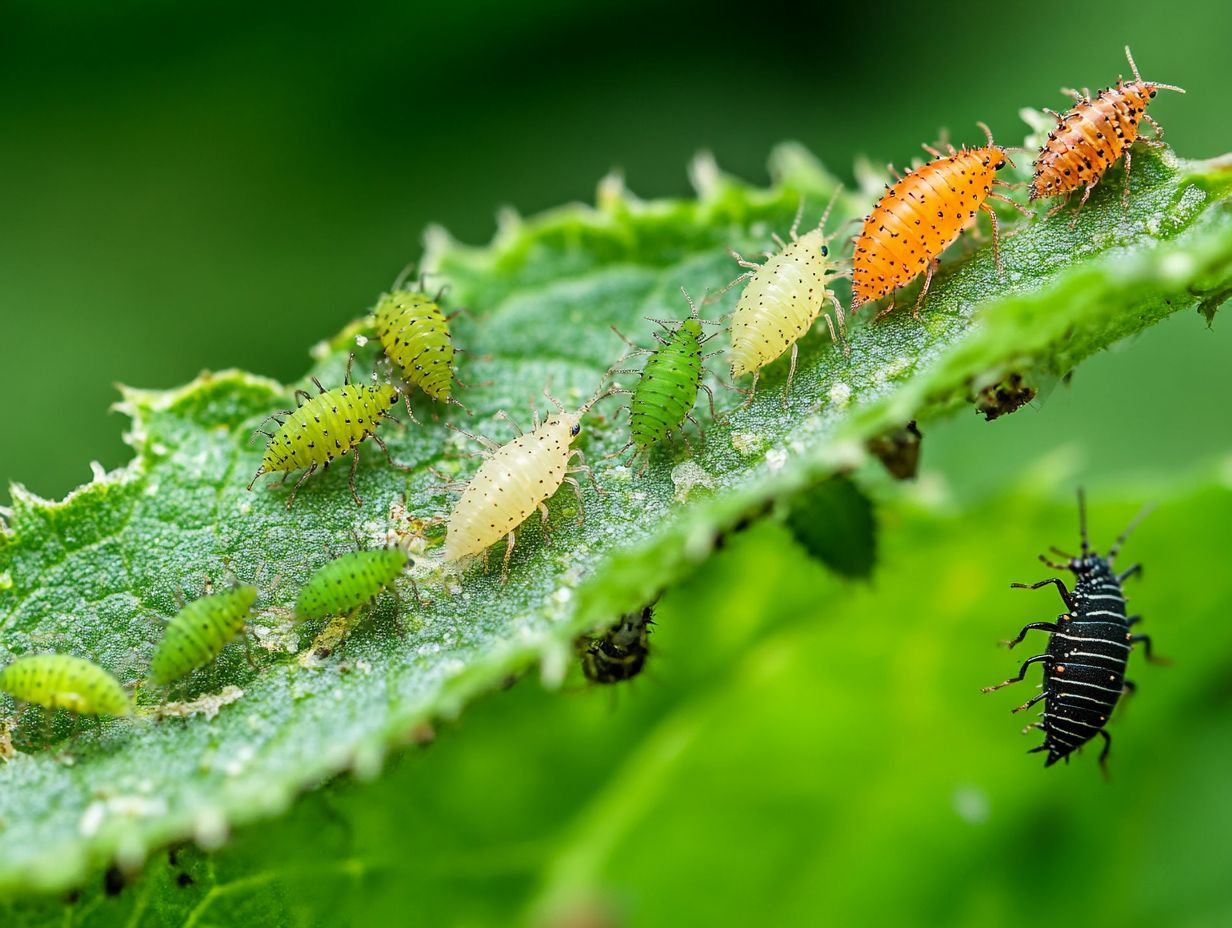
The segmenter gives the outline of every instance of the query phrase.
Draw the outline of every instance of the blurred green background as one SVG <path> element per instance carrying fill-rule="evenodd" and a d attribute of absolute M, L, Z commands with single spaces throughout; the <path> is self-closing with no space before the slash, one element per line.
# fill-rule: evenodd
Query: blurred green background
<path fill-rule="evenodd" d="M 377 918 L 412 888 L 430 923 L 504 924 L 508 912 L 576 886 L 573 916 L 674 924 L 675 908 L 697 920 L 786 923 L 1006 924 L 1084 914 L 1128 925 L 1228 925 L 1228 752 L 1227 583 L 1201 588 L 1227 547 L 1232 333 L 1187 313 L 1090 362 L 1032 406 L 990 425 L 972 415 L 926 429 L 924 476 L 911 491 L 881 486 L 887 555 L 874 588 L 852 594 L 792 550 L 772 526 L 748 534 L 666 607 L 651 677 L 608 705 L 608 694 L 546 695 L 530 682 L 484 702 L 432 750 L 406 757 L 377 784 L 336 786 L 306 801 L 276 829 L 247 832 L 214 863 L 190 858 L 196 877 L 252 874 L 297 845 L 312 849 L 323 872 L 293 857 L 268 886 L 281 886 L 271 924 L 324 893 L 331 861 L 357 859 L 345 905 Z M 1205 157 L 1232 150 L 1225 64 L 1232 9 L 1227 3 L 1067 7 L 1063 22 L 1025 8 L 893 5 L 719 15 L 710 5 L 653 3 L 256 6 L 222 3 L 5 4 L 0 13 L 0 310 L 5 423 L 0 478 L 55 497 L 87 479 L 92 458 L 111 468 L 127 461 L 112 383 L 173 387 L 203 369 L 238 366 L 287 380 L 302 373 L 308 347 L 360 313 L 419 251 L 423 225 L 439 221 L 465 241 L 486 241 L 503 204 L 527 213 L 592 195 L 598 177 L 617 166 L 641 196 L 687 195 L 686 161 L 704 147 L 730 172 L 761 181 L 771 144 L 797 138 L 845 177 L 856 155 L 903 164 L 947 126 L 956 141 L 975 139 L 980 118 L 1007 144 L 1020 137 L 1019 106 L 1059 106 L 1058 85 L 1104 85 L 1127 70 L 1120 47 L 1129 42 L 1145 75 L 1188 88 L 1151 106 L 1180 156 Z M 1044 545 L 1072 541 L 1072 486 L 1091 488 L 1104 542 L 1142 498 L 1165 503 L 1138 540 L 1154 557 L 1141 590 L 1161 650 L 1183 658 L 1174 669 L 1138 672 L 1145 689 L 1115 728 L 1114 783 L 1101 783 L 1091 754 L 1047 773 L 1019 753 L 1010 698 L 978 697 L 978 685 L 1002 678 L 1013 663 L 990 643 L 1055 610 L 1047 596 L 1022 604 L 1004 585 L 1035 576 L 1031 556 Z M 370 862 L 378 847 L 405 857 L 411 875 Z M 250 892 L 218 897 L 262 909 Z"/>

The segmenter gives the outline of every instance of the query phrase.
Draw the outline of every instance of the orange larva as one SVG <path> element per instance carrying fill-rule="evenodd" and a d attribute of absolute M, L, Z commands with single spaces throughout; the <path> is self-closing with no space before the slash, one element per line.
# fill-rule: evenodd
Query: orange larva
<path fill-rule="evenodd" d="M 991 217 L 995 260 L 1000 271 L 997 217 L 986 201 L 991 198 L 1008 202 L 1020 209 L 1013 201 L 992 189 L 998 182 L 996 172 L 1012 161 L 1001 146 L 994 145 L 989 127 L 979 122 L 987 137 L 987 146 L 955 151 L 951 145 L 947 156 L 927 145 L 923 148 L 936 159 L 902 177 L 885 193 L 867 217 L 855 242 L 852 275 L 852 313 L 866 302 L 877 300 L 908 284 L 923 272 L 926 277 L 912 314 L 917 317 L 941 255 L 975 219 L 981 209 Z"/>
<path fill-rule="evenodd" d="M 1115 87 L 1101 90 L 1093 100 L 1087 89 L 1080 93 L 1071 89 L 1061 90 L 1075 97 L 1076 105 L 1063 115 L 1045 109 L 1059 121 L 1036 159 L 1030 189 L 1030 199 L 1064 195 L 1065 199 L 1048 212 L 1049 217 L 1064 207 L 1075 190 L 1082 188 L 1083 194 L 1078 208 L 1085 204 L 1092 190 L 1111 166 L 1124 154 L 1126 163 L 1122 203 L 1127 206 L 1131 163 L 1131 146 L 1138 137 L 1140 120 L 1145 120 L 1155 128 L 1155 139 L 1142 141 L 1149 145 L 1161 145 L 1162 129 L 1146 112 L 1146 107 L 1159 88 L 1185 93 L 1180 87 L 1142 80 L 1127 45 L 1125 52 L 1135 79 L 1127 84 L 1119 77 Z"/>

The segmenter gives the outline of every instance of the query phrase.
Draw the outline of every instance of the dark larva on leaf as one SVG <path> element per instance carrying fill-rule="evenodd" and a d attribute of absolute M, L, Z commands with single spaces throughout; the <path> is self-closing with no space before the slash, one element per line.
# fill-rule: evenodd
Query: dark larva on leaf
<path fill-rule="evenodd" d="M 654 349 L 641 348 L 625 339 L 632 349 L 617 364 L 641 353 L 647 356 L 640 371 L 614 368 L 607 374 L 627 374 L 639 377 L 633 389 L 611 391 L 629 395 L 630 441 L 611 457 L 618 457 L 633 448 L 630 465 L 640 457 L 646 457 L 638 474 L 644 473 L 649 462 L 648 455 L 650 448 L 678 433 L 688 446 L 688 439 L 682 428 L 686 420 L 701 428 L 691 414 L 700 390 L 709 396 L 711 416 L 715 416 L 712 390 L 701 381 L 705 375 L 703 345 L 717 334 L 703 335 L 704 320 L 699 319 L 697 306 L 686 291 L 681 289 L 692 310 L 690 316 L 681 321 L 649 320 L 662 327 L 663 331 L 654 333 L 658 344 Z"/>
<path fill-rule="evenodd" d="M 1083 189 L 1078 211 L 1087 201 L 1091 192 L 1112 165 L 1124 155 L 1125 163 L 1122 205 L 1128 206 L 1129 181 L 1132 164 L 1131 146 L 1139 137 L 1140 122 L 1145 119 L 1155 130 L 1155 138 L 1141 140 L 1147 145 L 1162 146 L 1162 129 L 1145 111 L 1158 89 L 1186 92 L 1174 85 L 1143 81 L 1127 45 L 1125 52 L 1135 79 L 1127 84 L 1119 77 L 1116 86 L 1102 90 L 1092 99 L 1089 91 L 1061 90 L 1075 98 L 1075 105 L 1063 115 L 1046 109 L 1057 121 L 1057 126 L 1050 134 L 1036 159 L 1029 194 L 1031 200 L 1064 195 L 1064 199 L 1046 214 L 1050 217 L 1066 206 L 1073 191 Z"/>
<path fill-rule="evenodd" d="M 168 623 L 163 637 L 156 649 L 151 664 L 151 681 L 157 685 L 166 685 L 213 661 L 227 644 L 243 631 L 258 593 L 254 586 L 240 586 L 232 590 L 201 597 L 186 605 Z"/>
<path fill-rule="evenodd" d="M 941 254 L 974 222 L 979 211 L 985 212 L 991 220 L 996 269 L 1001 273 L 997 216 L 987 202 L 989 198 L 1004 201 L 1025 213 L 1021 206 L 992 188 L 1000 183 L 996 172 L 1012 161 L 1003 147 L 994 144 L 990 129 L 983 123 L 978 123 L 987 136 L 987 146 L 957 150 L 949 145 L 947 155 L 929 146 L 923 147 L 935 159 L 898 179 L 884 194 L 867 217 L 855 242 L 852 271 L 852 313 L 865 303 L 881 299 L 924 274 L 925 280 L 912 312 L 917 319 Z M 892 302 L 878 317 L 895 308 Z"/>
<path fill-rule="evenodd" d="M 981 389 L 976 397 L 975 403 L 977 412 L 985 416 L 987 422 L 1016 411 L 1036 397 L 1038 390 L 1026 384 L 1021 374 L 1014 372 L 1000 382 Z"/>
<path fill-rule="evenodd" d="M 914 419 L 901 428 L 890 430 L 867 441 L 866 446 L 870 452 L 878 458 L 891 476 L 898 480 L 914 479 L 918 471 L 922 440 L 922 435 Z"/>
<path fill-rule="evenodd" d="M 0 671 L 0 689 L 20 700 L 52 709 L 63 708 L 82 715 L 111 716 L 128 716 L 133 713 L 130 698 L 116 678 L 106 670 L 87 660 L 68 655 L 38 654 L 19 658 Z"/>
<path fill-rule="evenodd" d="M 301 485 L 320 468 L 327 467 L 336 458 L 352 454 L 349 487 L 357 505 L 363 505 L 354 483 L 361 443 L 370 436 L 384 452 L 391 466 L 406 472 L 413 469 L 396 463 L 376 430 L 388 414 L 389 407 L 397 403 L 399 394 L 395 387 L 383 384 L 370 385 L 350 383 L 350 373 L 354 355 L 348 359 L 344 386 L 327 391 L 314 376 L 313 381 L 320 393 L 315 397 L 302 390 L 296 391 L 298 409 L 282 411 L 268 416 L 280 426 L 275 434 L 258 431 L 270 439 L 261 465 L 248 486 L 249 492 L 263 474 L 278 472 L 288 474 L 296 470 L 303 470 L 287 501 L 287 507 L 291 508 Z"/>
<path fill-rule="evenodd" d="M 1115 557 L 1142 514 L 1122 533 L 1104 557 L 1090 550 L 1083 496 L 1079 490 L 1081 555 L 1070 555 L 1056 548 L 1050 550 L 1067 560 L 1057 564 L 1041 554 L 1039 559 L 1052 569 L 1070 571 L 1076 580 L 1072 592 L 1059 576 L 1030 584 L 1014 583 L 1013 588 L 1036 589 L 1055 584 L 1067 610 L 1054 621 L 1028 623 L 1008 645 L 1012 648 L 1023 641 L 1029 630 L 1042 630 L 1050 634 L 1046 652 L 1025 660 L 1016 676 L 982 691 L 987 693 L 1023 680 L 1031 664 L 1044 664 L 1044 682 L 1040 693 L 1012 711 L 1019 712 L 1045 700 L 1042 720 L 1027 727 L 1043 730 L 1046 739 L 1029 753 L 1048 751 L 1045 767 L 1053 764 L 1099 734 L 1105 741 L 1099 760 L 1103 768 L 1112 742 L 1105 726 L 1123 692 L 1132 691 L 1135 685 L 1124 677 L 1132 644 L 1142 642 L 1148 660 L 1153 660 L 1150 636 L 1133 634 L 1131 629 L 1142 617 L 1127 615 L 1122 582 L 1141 571 L 1137 564 L 1118 574 L 1114 568 Z"/>
<path fill-rule="evenodd" d="M 653 619 L 653 603 L 639 611 L 626 614 L 600 636 L 581 636 L 575 644 L 580 654 L 582 670 L 587 679 L 597 684 L 612 684 L 629 680 L 641 672 L 649 655 L 649 634 Z"/>

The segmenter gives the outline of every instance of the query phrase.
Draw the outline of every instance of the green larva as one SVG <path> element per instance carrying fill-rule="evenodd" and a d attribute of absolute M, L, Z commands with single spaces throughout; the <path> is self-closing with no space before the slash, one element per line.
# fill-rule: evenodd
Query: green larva
<path fill-rule="evenodd" d="M 254 586 L 240 586 L 230 591 L 204 596 L 188 604 L 168 623 L 163 637 L 156 649 L 151 663 L 151 678 L 156 685 L 165 685 L 214 660 L 226 645 L 242 632 L 258 593 Z"/>
<path fill-rule="evenodd" d="M 305 470 L 294 486 L 286 505 L 291 508 L 301 485 L 319 468 L 326 467 L 336 458 L 353 452 L 348 485 L 358 506 L 363 504 L 355 485 L 355 474 L 359 459 L 359 445 L 369 436 L 380 446 L 392 467 L 408 472 L 412 470 L 393 461 L 388 448 L 375 432 L 383 419 L 389 416 L 388 408 L 397 403 L 399 394 L 394 386 L 354 384 L 349 381 L 352 357 L 348 360 L 344 386 L 327 391 L 316 378 L 311 378 L 321 393 L 314 397 L 300 389 L 295 395 L 300 404 L 297 410 L 283 410 L 268 417 L 279 424 L 279 430 L 273 434 L 258 430 L 270 439 L 262 463 L 247 488 L 250 492 L 258 478 L 267 473 Z M 285 422 L 279 416 L 289 417 Z"/>
<path fill-rule="evenodd" d="M 90 661 L 67 655 L 39 654 L 21 657 L 0 671 L 0 689 L 23 701 L 37 704 L 50 709 L 63 708 L 82 715 L 111 716 L 132 716 L 131 701 L 119 681 L 109 672 Z"/>
<path fill-rule="evenodd" d="M 422 292 L 396 290 L 380 298 L 375 311 L 375 323 L 378 336 L 387 356 L 398 368 L 406 381 L 418 387 L 432 399 L 448 402 L 452 399 L 454 350 L 448 319 L 436 301 Z M 409 394 L 405 400 L 410 413 Z"/>
<path fill-rule="evenodd" d="M 635 348 L 625 358 L 641 354 L 649 355 L 641 371 L 615 369 L 609 373 L 637 374 L 639 379 L 632 391 L 616 391 L 630 394 L 630 441 L 615 454 L 621 455 L 630 448 L 635 449 L 629 464 L 648 453 L 652 446 L 665 440 L 678 430 L 688 445 L 683 429 L 685 419 L 701 429 L 691 413 L 700 389 L 709 395 L 711 415 L 715 417 L 712 390 L 701 381 L 704 374 L 702 346 L 714 335 L 704 336 L 697 306 L 686 291 L 681 289 L 691 308 L 691 316 L 681 321 L 648 320 L 662 326 L 664 333 L 655 332 L 654 336 L 659 345 L 655 349 Z M 649 463 L 648 458 L 638 473 L 643 473 Z"/>
<path fill-rule="evenodd" d="M 409 556 L 397 546 L 383 549 L 349 552 L 322 566 L 310 579 L 299 595 L 295 609 L 297 621 L 353 614 L 383 590 L 390 586 L 408 564 Z"/>

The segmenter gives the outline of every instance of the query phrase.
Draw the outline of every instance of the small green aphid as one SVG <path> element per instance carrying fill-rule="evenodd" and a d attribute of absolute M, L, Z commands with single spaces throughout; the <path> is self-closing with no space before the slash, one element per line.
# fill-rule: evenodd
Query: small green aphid
<path fill-rule="evenodd" d="M 304 469 L 287 502 L 288 509 L 292 506 L 300 487 L 318 468 L 327 467 L 336 458 L 354 452 L 349 475 L 349 485 L 356 504 L 363 505 L 356 489 L 355 476 L 359 458 L 359 445 L 370 436 L 383 450 L 391 466 L 409 473 L 413 469 L 394 462 L 388 448 L 376 433 L 376 429 L 389 414 L 387 409 L 398 402 L 399 391 L 391 385 L 351 384 L 350 375 L 354 355 L 348 361 L 343 386 L 327 391 L 314 376 L 312 380 L 320 392 L 315 398 L 302 389 L 295 392 L 299 407 L 295 410 L 283 410 L 266 417 L 278 423 L 280 429 L 274 434 L 257 430 L 270 439 L 262 463 L 247 488 L 250 492 L 258 478 L 267 473 L 282 472 L 288 475 L 295 470 Z M 289 416 L 285 422 L 279 416 Z"/>
<path fill-rule="evenodd" d="M 169 622 L 152 659 L 151 672 L 152 681 L 158 685 L 165 685 L 214 660 L 228 643 L 243 631 L 258 593 L 254 586 L 240 586 L 228 591 L 204 596 L 184 606 Z"/>
<path fill-rule="evenodd" d="M 0 671 L 0 689 L 19 700 L 40 705 L 50 709 L 64 708 L 78 714 L 100 716 L 131 716 L 133 711 L 130 698 L 118 680 L 105 669 L 87 660 L 68 655 L 38 654 L 21 657 Z"/>
<path fill-rule="evenodd" d="M 314 573 L 300 593 L 295 606 L 295 618 L 299 621 L 354 614 L 393 583 L 410 561 L 408 556 L 399 546 L 379 549 L 349 552 L 329 562 Z"/>
<path fill-rule="evenodd" d="M 408 383 L 418 387 L 432 399 L 461 405 L 451 397 L 454 380 L 453 367 L 456 351 L 452 342 L 449 320 L 439 305 L 439 296 L 435 299 L 422 292 L 396 289 L 392 293 L 383 295 L 377 305 L 374 315 L 377 334 L 387 356 Z M 404 396 L 408 412 L 413 418 L 408 391 Z"/>
<path fill-rule="evenodd" d="M 641 370 L 612 369 L 609 374 L 636 374 L 639 379 L 633 390 L 612 391 L 630 394 L 630 441 L 613 456 L 621 455 L 630 448 L 635 449 L 629 464 L 648 453 L 651 447 L 665 440 L 678 430 L 687 446 L 689 441 L 683 430 L 685 419 L 701 429 L 691 413 L 700 390 L 704 390 L 709 398 L 711 414 L 715 418 L 713 392 L 702 381 L 705 372 L 702 346 L 716 334 L 703 335 L 704 320 L 699 319 L 697 306 L 685 290 L 680 288 L 692 310 L 689 318 L 677 321 L 648 319 L 664 329 L 653 334 L 659 346 L 652 349 L 639 347 L 624 339 L 634 349 L 620 361 L 641 354 L 649 355 Z M 648 456 L 638 473 L 643 474 L 649 462 Z"/>

